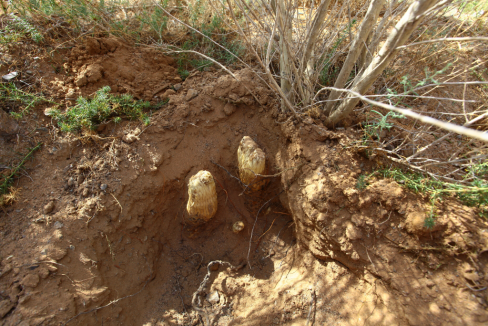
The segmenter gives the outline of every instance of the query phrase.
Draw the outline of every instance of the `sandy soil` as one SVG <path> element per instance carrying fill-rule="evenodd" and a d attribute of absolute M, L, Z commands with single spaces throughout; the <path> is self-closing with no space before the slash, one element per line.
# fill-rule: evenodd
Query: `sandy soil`
<path fill-rule="evenodd" d="M 59 133 L 41 106 L 18 124 L 18 130 L 2 136 L 0 154 L 6 161 L 42 140 L 43 146 L 26 165 L 25 175 L 14 183 L 21 191 L 20 200 L 0 211 L 0 325 L 435 325 L 484 325 L 488 321 L 487 302 L 488 224 L 473 210 L 450 198 L 438 207 L 436 227 L 431 231 L 422 226 L 429 207 L 428 199 L 411 192 L 391 180 L 373 179 L 365 190 L 356 189 L 358 175 L 372 171 L 379 163 L 346 146 L 359 137 L 360 130 L 329 131 L 312 119 L 300 123 L 278 112 L 279 101 L 249 69 L 235 71 L 238 81 L 220 69 L 194 73 L 182 83 L 173 60 L 152 49 L 131 48 L 114 38 L 88 38 L 77 46 L 60 49 L 51 57 L 35 48 L 11 48 L 8 54 L 11 68 L 22 63 L 21 79 L 38 85 L 50 96 L 70 103 L 79 95 L 87 96 L 106 84 L 116 93 L 128 92 L 153 103 L 168 98 L 170 102 L 154 113 L 148 128 L 135 121 L 102 125 L 95 133 L 72 137 Z M 215 218 L 197 228 L 185 222 L 188 179 L 202 168 L 211 172 L 217 181 L 219 207 Z M 268 175 L 277 174 L 261 192 L 248 194 L 233 176 L 237 176 L 237 148 L 243 136 L 251 136 L 267 154 Z M 231 229 L 235 221 L 244 221 L 245 229 L 236 235 Z M 198 289 L 208 272 L 209 279 Z"/>

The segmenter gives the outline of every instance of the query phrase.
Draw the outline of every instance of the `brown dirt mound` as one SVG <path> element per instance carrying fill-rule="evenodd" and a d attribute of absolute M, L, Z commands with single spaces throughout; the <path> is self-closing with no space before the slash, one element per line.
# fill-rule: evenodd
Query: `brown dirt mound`
<path fill-rule="evenodd" d="M 50 61 L 41 59 L 29 61 L 31 64 L 25 68 L 35 75 L 42 75 L 46 80 L 43 84 L 47 86 L 43 92 L 58 99 L 74 100 L 79 96 L 89 96 L 103 86 L 110 86 L 114 93 L 131 93 L 135 98 L 155 102 L 162 100 L 164 92 L 168 89 L 170 85 L 180 83 L 181 79 L 176 72 L 174 59 L 163 55 L 159 50 L 148 48 L 134 48 L 115 38 L 87 38 L 83 44 L 60 49 L 51 54 Z"/>

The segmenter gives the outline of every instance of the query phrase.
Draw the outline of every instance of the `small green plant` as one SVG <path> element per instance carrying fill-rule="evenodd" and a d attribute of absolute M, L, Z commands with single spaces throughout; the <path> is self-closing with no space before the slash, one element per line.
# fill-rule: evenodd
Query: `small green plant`
<path fill-rule="evenodd" d="M 454 195 L 464 204 L 471 207 L 477 207 L 480 211 L 480 215 L 484 216 L 488 215 L 488 183 L 484 180 L 478 178 L 468 186 L 460 184 L 445 182 L 426 177 L 418 173 L 414 173 L 395 168 L 377 171 L 386 178 L 391 178 L 401 184 L 417 193 L 421 193 L 429 195 L 431 206 L 431 210 L 425 222 L 426 227 L 435 221 L 435 208 L 437 200 L 442 200 L 445 195 Z M 485 171 L 486 163 L 478 164 L 481 171 Z"/>
<path fill-rule="evenodd" d="M 31 108 L 40 103 L 45 102 L 56 104 L 57 103 L 45 98 L 41 95 L 38 95 L 24 91 L 20 89 L 13 83 L 0 83 L 0 102 L 11 102 L 16 104 L 21 108 L 17 112 L 13 111 L 9 114 L 16 119 L 20 119 L 24 117 L 25 114 L 29 112 Z"/>
<path fill-rule="evenodd" d="M 425 73 L 425 78 L 417 83 L 414 87 L 408 75 L 403 76 L 400 83 L 403 87 L 404 93 L 400 94 L 396 101 L 395 105 L 399 104 L 405 98 L 400 95 L 406 95 L 413 94 L 418 95 L 415 91 L 416 87 L 421 87 L 426 85 L 429 83 L 439 85 L 439 81 L 434 78 L 439 75 L 444 74 L 452 65 L 452 63 L 448 63 L 445 67 L 431 74 L 427 66 L 424 71 Z M 396 95 L 397 93 L 392 91 L 392 90 L 388 88 L 389 98 L 393 97 L 392 94 Z"/>
<path fill-rule="evenodd" d="M 329 86 L 333 85 L 334 81 L 338 75 L 340 71 L 340 67 L 332 65 L 332 59 L 335 54 L 340 46 L 350 33 L 351 29 L 356 23 L 356 19 L 353 19 L 351 23 L 346 26 L 339 36 L 334 44 L 328 52 L 325 57 L 324 63 L 325 62 L 324 66 L 320 72 L 319 80 L 322 85 Z"/>
<path fill-rule="evenodd" d="M 435 225 L 435 219 L 433 215 L 430 215 L 426 217 L 424 221 L 424 226 L 428 229 L 433 229 L 433 228 Z"/>
<path fill-rule="evenodd" d="M 216 56 L 218 60 L 222 61 L 226 64 L 229 65 L 235 62 L 236 61 L 236 57 L 241 57 L 244 53 L 246 48 L 245 47 L 240 40 L 229 41 L 224 37 L 222 40 L 222 45 L 232 53 L 230 53 L 221 49 L 218 50 L 220 50 L 218 55 Z"/>
<path fill-rule="evenodd" d="M 18 194 L 18 190 L 14 190 L 11 186 L 13 182 L 15 177 L 18 176 L 19 172 L 25 163 L 33 154 L 37 150 L 42 146 L 42 143 L 38 143 L 34 148 L 30 149 L 26 155 L 24 155 L 20 163 L 14 168 L 11 171 L 9 175 L 0 174 L 0 207 L 8 205 L 17 200 Z"/>
<path fill-rule="evenodd" d="M 183 68 L 181 68 L 179 67 L 177 71 L 183 81 L 184 80 L 190 75 L 190 72 L 187 70 Z"/>
<path fill-rule="evenodd" d="M 467 170 L 468 173 L 467 176 L 470 175 L 474 176 L 478 178 L 483 178 L 488 177 L 488 162 L 484 162 L 474 165 L 470 166 Z"/>
<path fill-rule="evenodd" d="M 50 111 L 50 115 L 56 120 L 62 131 L 69 132 L 75 132 L 85 128 L 90 129 L 95 129 L 101 123 L 107 122 L 112 118 L 115 123 L 120 123 L 121 117 L 126 117 L 133 120 L 137 119 L 142 121 L 147 126 L 150 122 L 150 118 L 143 110 L 150 108 L 150 103 L 145 101 L 135 100 L 128 94 L 117 96 L 110 94 L 110 86 L 105 86 L 96 92 L 95 96 L 91 99 L 80 97 L 77 100 L 77 105 L 63 113 L 56 109 Z"/>
<path fill-rule="evenodd" d="M 168 0 L 165 0 L 161 2 L 161 7 L 157 6 L 154 7 L 153 11 L 148 7 L 144 3 L 142 12 L 140 16 L 136 17 L 141 23 L 142 27 L 146 25 L 157 34 L 160 41 L 163 37 L 163 33 L 167 28 L 168 17 L 167 17 L 162 8 L 166 8 L 168 5 Z"/>
<path fill-rule="evenodd" d="M 483 75 L 485 73 L 487 73 L 488 69 L 488 68 L 483 69 L 480 71 L 479 71 L 474 67 L 469 69 L 472 76 L 476 77 L 479 81 L 486 81 L 486 80 Z M 488 85 L 486 84 L 482 84 L 481 87 L 485 89 L 488 89 Z"/>
<path fill-rule="evenodd" d="M 1 30 L 0 31 L 0 44 L 9 44 L 17 42 L 25 35 L 24 33 L 20 32 L 8 24 L 6 24 L 6 26 Z"/>
<path fill-rule="evenodd" d="M 359 190 L 363 190 L 367 188 L 368 184 L 367 180 L 367 176 L 363 174 L 361 174 L 358 178 L 356 185 L 356 188 Z"/>
<path fill-rule="evenodd" d="M 13 13 L 9 15 L 12 19 L 12 25 L 19 31 L 29 35 L 36 43 L 40 43 L 43 39 L 43 37 L 41 33 L 32 25 L 26 20 L 22 18 L 15 16 Z"/>
<path fill-rule="evenodd" d="M 371 110 L 371 112 L 376 113 L 379 117 L 370 122 L 367 122 L 365 126 L 365 139 L 369 139 L 375 136 L 379 141 L 381 132 L 385 129 L 389 130 L 395 125 L 387 120 L 389 117 L 394 118 L 405 118 L 405 116 L 392 111 L 389 111 L 385 116 L 379 112 L 375 110 Z"/>

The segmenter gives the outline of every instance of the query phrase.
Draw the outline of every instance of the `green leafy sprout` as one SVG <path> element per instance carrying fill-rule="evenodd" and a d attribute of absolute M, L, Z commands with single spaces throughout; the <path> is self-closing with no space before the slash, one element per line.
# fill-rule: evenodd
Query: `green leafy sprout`
<path fill-rule="evenodd" d="M 13 83 L 0 83 L 0 101 L 4 102 L 10 102 L 18 104 L 21 108 L 19 112 L 10 112 L 11 116 L 16 119 L 20 119 L 24 117 L 24 115 L 30 111 L 30 109 L 43 102 L 49 102 L 47 103 L 57 104 L 57 103 L 42 96 L 27 92 L 20 89 Z"/>
<path fill-rule="evenodd" d="M 380 139 L 380 134 L 384 129 L 389 130 L 395 125 L 387 120 L 389 117 L 394 118 L 405 118 L 405 116 L 401 114 L 391 111 L 384 115 L 379 112 L 375 110 L 371 110 L 371 112 L 376 113 L 380 117 L 369 122 L 365 125 L 365 138 L 369 139 L 375 136 L 378 139 Z"/>
<path fill-rule="evenodd" d="M 125 117 L 131 120 L 140 120 L 147 126 L 150 122 L 150 116 L 143 111 L 150 107 L 150 103 L 146 101 L 134 100 L 130 94 L 116 95 L 108 94 L 111 90 L 109 86 L 105 86 L 96 92 L 95 96 L 91 99 L 87 99 L 83 97 L 79 97 L 75 106 L 69 109 L 64 113 L 57 109 L 53 109 L 49 113 L 57 122 L 62 131 L 67 132 L 75 132 L 84 129 L 95 129 L 99 124 L 108 122 L 112 119 L 116 123 L 121 123 L 121 117 Z"/>
<path fill-rule="evenodd" d="M 43 41 L 43 37 L 41 33 L 31 24 L 26 20 L 17 16 L 16 16 L 12 13 L 11 12 L 10 16 L 12 19 L 12 23 L 11 23 L 14 28 L 22 33 L 30 35 L 31 39 L 35 41 L 37 43 L 39 43 Z"/>
<path fill-rule="evenodd" d="M 480 212 L 480 216 L 488 216 L 488 184 L 484 179 L 477 178 L 469 185 L 465 185 L 454 183 L 445 182 L 421 175 L 420 173 L 405 172 L 398 168 L 386 169 L 376 171 L 386 178 L 391 178 L 401 184 L 417 193 L 421 193 L 428 194 L 431 202 L 431 210 L 429 215 L 425 221 L 425 226 L 431 228 L 433 227 L 435 220 L 435 205 L 438 200 L 442 200 L 443 196 L 450 195 L 454 195 L 464 204 L 471 207 L 477 207 Z M 488 167 L 488 163 L 480 163 L 471 169 L 485 173 Z"/>

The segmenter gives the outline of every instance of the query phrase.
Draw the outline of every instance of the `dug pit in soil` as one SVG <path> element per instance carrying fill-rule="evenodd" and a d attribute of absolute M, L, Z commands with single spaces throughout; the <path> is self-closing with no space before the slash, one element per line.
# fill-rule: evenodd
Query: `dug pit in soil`
<path fill-rule="evenodd" d="M 359 137 L 354 129 L 335 133 L 312 121 L 298 122 L 279 112 L 279 102 L 255 74 L 246 69 L 235 72 L 237 80 L 223 71 L 194 73 L 182 83 L 171 60 L 150 51 L 137 51 L 113 40 L 89 39 L 84 47 L 71 49 L 66 69 L 76 75 L 51 74 L 46 78 L 53 86 L 53 94 L 63 98 L 90 93 L 107 84 L 116 93 L 129 92 L 154 103 L 167 97 L 170 102 L 153 114 L 149 127 L 136 122 L 100 126 L 98 133 L 65 137 L 54 131 L 54 137 L 40 129 L 36 135 L 45 145 L 27 166 L 28 174 L 15 185 L 23 190 L 21 200 L 1 213 L 0 325 L 307 325 L 482 325 L 488 321 L 486 299 L 488 231 L 486 223 L 472 210 L 453 199 L 440 206 L 435 229 L 427 230 L 423 224 L 429 201 L 390 180 L 375 179 L 364 189 L 358 189 L 357 180 L 360 174 L 371 173 L 377 163 L 348 148 L 350 141 Z M 185 223 L 188 180 L 201 169 L 214 175 L 218 197 L 218 212 L 209 222 L 197 227 Z M 243 136 L 250 136 L 264 152 L 270 178 L 263 190 L 249 193 L 238 181 L 237 149 Z M 52 127 L 50 119 L 37 111 L 39 123 Z M 8 148 L 16 146 L 15 137 L 3 140 Z M 234 224 L 243 221 L 245 229 L 233 233 Z M 121 67 L 117 76 L 111 68 L 114 64 Z"/>

